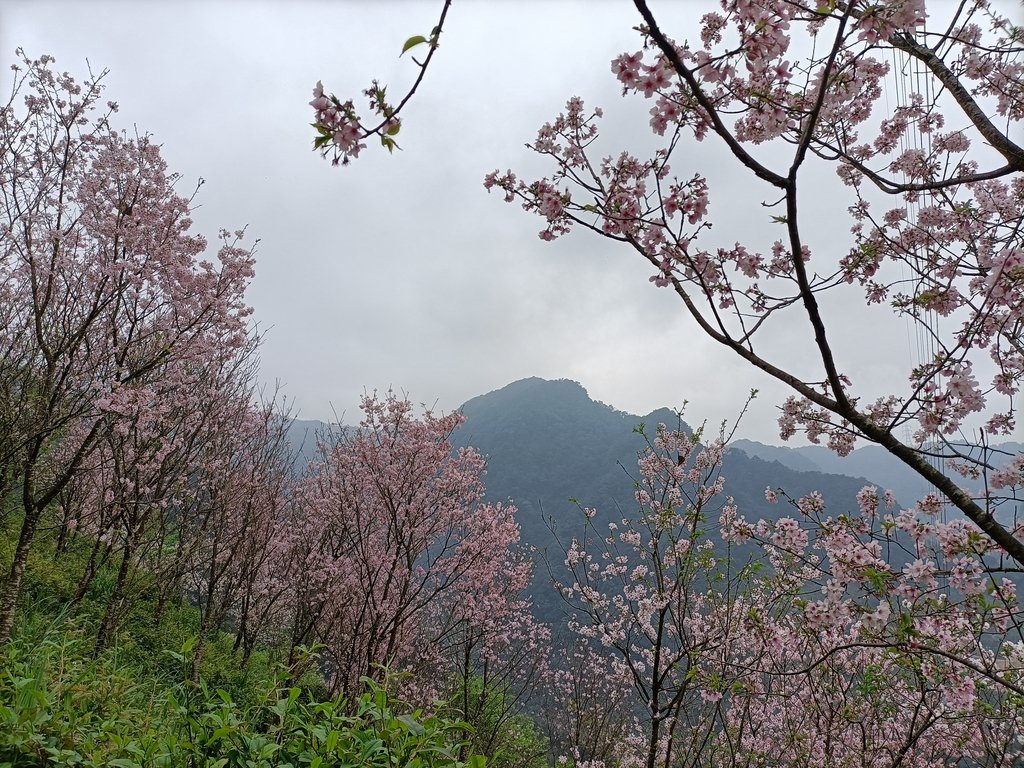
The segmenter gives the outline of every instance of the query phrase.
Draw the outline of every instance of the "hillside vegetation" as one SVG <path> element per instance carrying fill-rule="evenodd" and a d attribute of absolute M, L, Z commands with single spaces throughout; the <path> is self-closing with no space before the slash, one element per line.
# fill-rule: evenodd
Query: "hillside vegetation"
<path fill-rule="evenodd" d="M 428 714 L 397 701 L 370 679 L 356 698 L 330 696 L 320 675 L 310 670 L 296 680 L 280 648 L 261 648 L 244 659 L 232 647 L 235 637 L 224 631 L 213 637 L 196 680 L 191 675 L 200 611 L 176 601 L 159 612 L 157 592 L 140 594 L 115 642 L 97 654 L 94 640 L 105 597 L 115 576 L 116 563 L 105 564 L 84 598 L 71 610 L 77 576 L 86 565 L 88 546 L 79 540 L 58 558 L 43 549 L 30 562 L 26 576 L 27 600 L 12 639 L 3 649 L 0 683 L 0 766 L 80 765 L 85 766 L 202 766 L 260 768 L 264 766 L 419 766 L 425 768 L 483 766 L 483 757 L 471 755 L 467 724 L 458 722 L 443 706 Z M 9 560 L 13 515 L 5 518 L 2 558 Z"/>

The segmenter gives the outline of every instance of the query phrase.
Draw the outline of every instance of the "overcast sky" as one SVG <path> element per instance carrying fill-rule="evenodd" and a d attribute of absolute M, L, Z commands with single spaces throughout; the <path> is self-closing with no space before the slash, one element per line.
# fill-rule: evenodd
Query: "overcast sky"
<path fill-rule="evenodd" d="M 415 74 L 412 62 L 397 57 L 405 38 L 430 32 L 441 3 L 417 2 L 61 2 L 0 0 L 0 49 L 12 63 L 15 47 L 56 56 L 58 67 L 81 76 L 87 65 L 107 70 L 107 97 L 120 102 L 119 124 L 154 135 L 186 193 L 203 177 L 195 225 L 207 236 L 244 226 L 259 240 L 257 275 L 248 295 L 265 338 L 261 367 L 266 381 L 279 380 L 303 418 L 355 417 L 361 392 L 392 387 L 444 410 L 528 375 L 579 380 L 594 398 L 638 415 L 688 400 L 688 420 L 716 422 L 735 415 L 752 386 L 763 390 L 740 433 L 777 443 L 776 410 L 786 391 L 702 337 L 673 295 L 648 283 L 651 269 L 633 253 L 581 230 L 550 245 L 537 238 L 540 220 L 482 190 L 481 179 L 489 170 L 509 167 L 532 179 L 550 171 L 522 146 L 575 95 L 607 110 L 605 152 L 653 147 L 644 99 L 621 97 L 608 65 L 615 54 L 638 49 L 636 12 L 626 0 L 455 2 L 434 66 L 406 115 L 398 152 L 389 157 L 372 144 L 349 168 L 334 168 L 311 151 L 311 87 L 319 79 L 342 98 L 357 97 L 375 76 L 397 93 Z M 674 170 L 682 177 L 699 170 L 712 180 L 711 215 L 721 245 L 759 236 L 771 213 L 758 204 L 770 195 L 708 141 L 681 155 Z M 850 313 L 858 301 L 827 306 L 839 357 L 869 391 L 905 377 L 913 344 L 902 325 L 878 334 L 872 317 Z M 820 188 L 805 198 L 812 249 L 849 230 L 831 173 L 823 174 Z M 781 324 L 764 350 L 803 373 L 811 336 L 802 326 Z M 651 2 L 669 32 L 679 39 L 696 36 L 696 22 L 706 2 Z"/>

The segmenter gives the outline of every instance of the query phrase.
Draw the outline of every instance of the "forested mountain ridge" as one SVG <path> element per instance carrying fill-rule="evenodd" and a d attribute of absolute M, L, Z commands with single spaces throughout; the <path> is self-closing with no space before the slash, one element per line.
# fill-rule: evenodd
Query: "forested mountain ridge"
<path fill-rule="evenodd" d="M 550 381 L 530 377 L 466 402 L 461 409 L 467 421 L 455 436 L 456 445 L 476 447 L 488 459 L 487 494 L 492 500 L 511 498 L 519 508 L 525 538 L 532 539 L 535 519 L 551 517 L 557 521 L 570 520 L 576 507 L 569 499 L 576 498 L 582 505 L 596 508 L 600 515 L 615 518 L 634 511 L 632 478 L 635 474 L 637 455 L 645 445 L 642 437 L 633 430 L 642 423 L 652 436 L 658 423 L 675 428 L 679 417 L 666 407 L 642 416 L 626 413 L 591 399 L 581 384 L 566 380 Z M 871 479 L 817 470 L 804 471 L 739 451 L 729 451 L 725 462 L 726 494 L 735 498 L 742 514 L 753 517 L 772 513 L 764 495 L 765 487 L 782 488 L 795 498 L 817 489 L 838 510 L 855 506 L 854 495 Z"/>
<path fill-rule="evenodd" d="M 579 507 L 594 508 L 597 530 L 637 513 L 634 491 L 638 455 L 646 445 L 643 436 L 634 430 L 641 424 L 652 439 L 659 423 L 693 433 L 674 411 L 664 407 L 642 416 L 623 412 L 591 399 L 583 386 L 575 381 L 528 378 L 468 401 L 461 409 L 467 420 L 452 440 L 458 446 L 473 446 L 487 458 L 486 497 L 492 501 L 511 499 L 517 505 L 523 544 L 537 548 L 534 583 L 530 591 L 538 619 L 557 624 L 565 607 L 550 581 L 564 579 L 562 548 L 582 531 L 584 517 Z M 805 472 L 731 450 L 724 460 L 725 498 L 731 496 L 747 519 L 788 515 L 792 509 L 785 504 L 771 505 L 765 499 L 765 488 L 782 488 L 794 499 L 817 490 L 837 513 L 856 509 L 855 495 L 869 480 L 813 471 Z M 757 553 L 735 547 L 732 557 L 743 560 Z M 717 524 L 717 506 L 708 511 L 708 524 Z"/>

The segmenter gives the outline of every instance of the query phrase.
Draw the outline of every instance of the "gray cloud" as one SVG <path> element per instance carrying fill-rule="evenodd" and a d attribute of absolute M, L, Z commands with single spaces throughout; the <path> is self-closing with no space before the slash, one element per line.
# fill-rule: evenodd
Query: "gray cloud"
<path fill-rule="evenodd" d="M 262 353 L 264 377 L 281 380 L 305 418 L 328 418 L 333 408 L 354 417 L 363 390 L 394 386 L 425 402 L 450 410 L 471 397 L 525 376 L 577 378 L 595 398 L 638 414 L 688 399 L 691 421 L 733 417 L 751 386 L 764 389 L 742 432 L 758 439 L 773 440 L 775 409 L 785 391 L 703 338 L 671 295 L 648 284 L 650 269 L 630 252 L 582 232 L 549 246 L 536 238 L 539 222 L 481 189 L 482 175 L 497 166 L 541 175 L 548 170 L 522 147 L 573 93 L 606 107 L 609 153 L 626 144 L 642 150 L 656 145 L 646 125 L 649 103 L 620 97 L 608 65 L 614 54 L 639 47 L 634 13 L 627 2 L 468 2 L 456 4 L 436 64 L 406 116 L 400 151 L 390 158 L 372 146 L 348 169 L 334 169 L 311 153 L 309 91 L 318 77 L 341 97 L 356 96 L 375 76 L 399 90 L 414 74 L 410 61 L 396 58 L 404 37 L 431 29 L 437 3 L 1 2 L 0 48 L 10 56 L 19 44 L 31 55 L 54 54 L 60 67 L 81 74 L 87 57 L 94 68 L 109 68 L 108 96 L 122 103 L 120 125 L 154 133 L 185 191 L 203 176 L 195 223 L 207 236 L 246 225 L 260 241 L 257 274 L 249 295 L 266 338 Z M 761 201 L 766 194 L 709 142 L 681 153 L 676 170 L 686 176 L 699 169 L 711 178 L 715 242 L 753 239 L 764 249 L 775 235 Z M 869 390 L 880 388 L 907 365 L 898 334 L 874 335 L 866 346 L 864 329 L 844 323 L 860 302 L 849 296 L 825 308 L 835 320 L 839 353 Z M 764 348 L 812 378 L 807 331 L 799 318 L 778 320 Z M 843 210 L 830 203 L 807 233 L 813 248 L 845 232 Z M 694 30 L 694 4 L 677 2 L 666 9 L 665 27 Z M 821 174 L 822 189 L 835 187 L 834 176 Z"/>

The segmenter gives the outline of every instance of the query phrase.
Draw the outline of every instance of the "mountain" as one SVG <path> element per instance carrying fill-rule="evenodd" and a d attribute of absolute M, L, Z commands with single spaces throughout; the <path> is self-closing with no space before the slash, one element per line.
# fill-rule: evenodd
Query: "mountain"
<path fill-rule="evenodd" d="M 303 471 L 316 456 L 317 446 L 317 436 L 329 426 L 322 421 L 294 419 L 289 426 L 287 436 L 288 441 L 296 458 L 296 468 Z"/>
<path fill-rule="evenodd" d="M 664 408 L 643 416 L 626 413 L 591 399 L 584 387 L 575 381 L 529 378 L 468 401 L 461 409 L 467 420 L 453 440 L 459 446 L 474 446 L 488 459 L 486 482 L 488 500 L 499 501 L 511 499 L 518 506 L 523 543 L 535 546 L 557 578 L 561 572 L 561 550 L 552 535 L 552 527 L 559 540 L 566 543 L 582 529 L 582 514 L 570 498 L 598 511 L 595 520 L 599 531 L 610 522 L 636 511 L 632 479 L 644 441 L 633 429 L 642 422 L 652 437 L 658 422 L 691 431 L 672 411 Z M 791 507 L 766 503 L 765 487 L 782 488 L 795 498 L 817 489 L 835 513 L 856 510 L 855 493 L 870 481 L 863 478 L 803 470 L 738 451 L 730 451 L 724 460 L 725 494 L 733 497 L 747 519 L 785 516 Z M 548 586 L 543 564 L 539 564 L 533 596 L 541 619 L 554 620 L 562 610 L 560 599 Z"/>
<path fill-rule="evenodd" d="M 573 518 L 577 507 L 568 501 L 571 496 L 607 515 L 619 516 L 634 509 L 632 478 L 635 473 L 637 456 L 645 444 L 634 428 L 643 423 L 652 436 L 658 422 L 692 431 L 670 409 L 661 409 L 643 416 L 626 413 L 592 400 L 582 385 L 573 381 L 530 378 L 468 401 L 461 409 L 467 421 L 454 438 L 457 445 L 475 447 L 488 458 L 487 490 L 490 500 L 513 499 L 525 517 L 550 516 L 559 522 Z M 825 471 L 809 462 L 784 464 L 742 451 L 730 451 L 725 459 L 726 493 L 734 497 L 747 517 L 769 514 L 775 507 L 765 502 L 765 487 L 782 487 L 794 497 L 819 489 L 839 512 L 855 508 L 855 494 L 868 480 L 851 472 L 837 473 Z"/>

